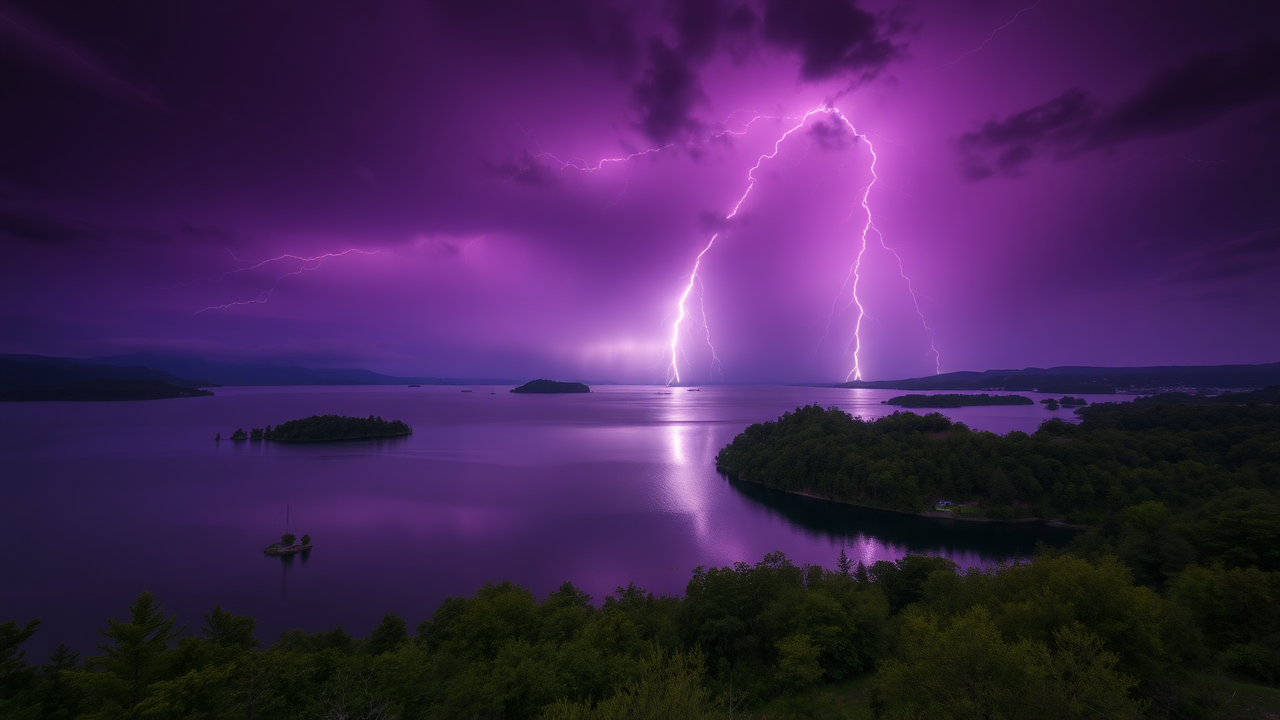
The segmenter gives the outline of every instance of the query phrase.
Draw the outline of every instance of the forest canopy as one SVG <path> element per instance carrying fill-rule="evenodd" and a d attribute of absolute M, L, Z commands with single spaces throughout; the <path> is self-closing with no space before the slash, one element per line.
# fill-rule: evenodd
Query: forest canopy
<path fill-rule="evenodd" d="M 1033 405 L 1033 401 L 1029 398 L 1017 395 L 992 395 L 984 394 L 953 394 L 909 395 L 897 396 L 881 402 L 885 404 L 899 406 L 906 408 L 954 408 L 972 406 Z"/>
<path fill-rule="evenodd" d="M 1280 641 L 1280 574 L 1213 566 L 1187 568 L 1163 594 L 1136 583 L 1128 568 L 1113 558 L 1043 557 L 1027 563 L 962 572 L 947 559 L 911 554 L 897 561 L 854 565 L 842 551 L 834 569 L 795 564 L 778 552 L 755 563 L 694 570 L 683 595 L 657 597 L 633 585 L 620 587 L 600 604 L 569 582 L 542 599 L 513 582 L 488 583 L 469 597 L 447 598 L 414 632 L 403 618 L 389 613 L 363 638 L 339 628 L 323 632 L 288 631 L 262 649 L 253 619 L 216 607 L 188 629 L 150 593 L 141 593 L 122 619 L 106 622 L 97 652 L 84 659 L 63 644 L 42 664 L 28 664 L 19 646 L 38 629 L 38 621 L 0 623 L 0 716 L 25 718 L 124 717 L 193 718 L 520 718 L 569 719 L 742 717 L 892 717 L 1113 718 L 1218 716 L 1236 700 L 1220 673 L 1275 684 Z M 828 688 L 858 688 L 834 698 Z"/>
<path fill-rule="evenodd" d="M 260 438 L 285 443 L 327 442 L 405 436 L 412 433 L 412 428 L 407 424 L 398 420 L 387 421 L 373 415 L 363 418 L 328 414 L 312 416 L 304 419 L 289 421 L 261 432 Z"/>

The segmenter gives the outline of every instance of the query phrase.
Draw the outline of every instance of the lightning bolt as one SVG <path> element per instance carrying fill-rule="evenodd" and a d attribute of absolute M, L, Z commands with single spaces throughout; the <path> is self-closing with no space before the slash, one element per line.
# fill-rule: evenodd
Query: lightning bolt
<path fill-rule="evenodd" d="M 840 297 L 853 279 L 850 301 L 845 307 L 856 306 L 857 316 L 852 343 L 853 349 L 853 365 L 845 380 L 862 380 L 860 357 L 862 347 L 861 330 L 866 311 L 858 292 L 863 261 L 868 248 L 868 233 L 874 231 L 880 247 L 894 256 L 901 277 L 906 284 L 916 312 L 924 329 L 929 333 L 931 351 L 935 360 L 935 372 L 940 372 L 940 354 L 936 347 L 936 337 L 922 311 L 912 282 L 906 274 L 901 256 L 885 242 L 883 234 L 875 226 L 869 200 L 870 192 L 878 180 L 876 165 L 878 158 L 873 145 L 865 134 L 859 132 L 849 119 L 837 108 L 831 105 L 823 105 L 806 112 L 774 142 L 772 151 L 759 156 L 747 175 L 747 187 L 724 220 L 729 221 L 736 217 L 757 183 L 756 173 L 764 162 L 777 156 L 783 142 L 803 126 L 816 114 L 828 115 L 839 120 L 860 140 L 866 144 L 871 154 L 870 174 L 872 179 L 863 189 L 859 203 L 866 219 L 859 237 L 859 249 L 846 280 L 833 304 L 832 312 L 828 317 L 828 331 Z M 678 359 L 683 355 L 680 347 L 681 326 L 690 315 L 686 304 L 696 282 L 702 288 L 699 272 L 704 258 L 721 235 L 723 231 L 713 234 L 695 259 L 688 282 L 676 302 L 676 318 L 672 325 L 669 349 L 671 361 L 668 370 L 668 383 L 681 383 Z M 702 320 L 708 343 L 712 350 L 712 367 L 721 365 L 710 339 L 710 333 L 706 323 L 705 304 L 701 304 Z"/>
<path fill-rule="evenodd" d="M 686 286 L 676 302 L 676 318 L 672 326 L 670 345 L 671 360 L 668 370 L 668 384 L 681 382 L 678 359 L 681 353 L 679 347 L 680 329 L 688 315 L 686 303 L 695 283 L 701 285 L 701 280 L 698 274 L 703 259 L 723 233 L 723 231 L 713 234 L 696 258 Z M 830 112 L 825 108 L 816 108 L 807 112 L 775 141 L 772 152 L 760 155 L 747 174 L 747 187 L 725 218 L 726 223 L 736 217 L 757 182 L 755 174 L 765 160 L 776 157 L 784 140 L 805 125 L 809 117 L 818 112 Z M 703 326 L 706 330 L 707 343 L 711 347 L 713 367 L 721 364 L 710 338 L 709 328 L 706 324 L 705 305 L 702 305 Z"/>
<path fill-rule="evenodd" d="M 292 260 L 298 261 L 302 264 L 295 270 L 278 275 L 274 278 L 271 286 L 256 297 L 248 300 L 234 301 L 218 305 L 212 305 L 196 311 L 193 315 L 198 315 L 210 311 L 227 309 L 232 307 L 267 303 L 283 279 L 319 269 L 326 260 L 354 254 L 367 255 L 381 255 L 382 251 L 371 251 L 351 248 L 343 251 L 312 256 L 303 256 L 290 253 L 286 253 L 223 273 L 220 280 L 233 275 L 252 271 L 277 262 Z M 237 262 L 250 262 L 237 258 Z"/>
<path fill-rule="evenodd" d="M 859 250 L 828 316 L 828 332 L 840 298 L 853 281 L 850 299 L 844 310 L 856 305 L 858 314 L 853 337 L 849 343 L 853 348 L 853 366 L 845 380 L 862 380 L 860 357 L 862 347 L 861 330 L 866 311 L 858 293 L 863 260 L 868 248 L 868 233 L 874 231 L 880 248 L 892 254 L 909 293 L 922 326 L 929 334 L 931 351 L 935 360 L 935 371 L 940 373 L 940 355 L 936 347 L 935 334 L 924 315 L 911 279 L 906 274 L 901 256 L 885 242 L 883 234 L 875 226 L 869 201 L 870 192 L 879 180 L 874 168 L 878 159 L 870 139 L 856 128 L 840 110 L 829 102 L 797 116 L 780 117 L 748 112 L 749 120 L 739 120 L 741 129 L 726 129 L 702 141 L 707 142 L 729 135 L 745 135 L 757 120 L 768 119 L 792 122 L 775 141 L 771 151 L 759 155 L 746 175 L 746 187 L 723 219 L 727 223 L 737 217 L 758 182 L 756 174 L 765 162 L 777 156 L 784 141 L 807 124 L 810 118 L 819 114 L 837 118 L 860 140 L 866 143 L 872 158 L 870 169 L 871 181 L 863 188 L 859 202 L 866 219 L 859 237 Z M 669 358 L 666 374 L 667 384 L 681 383 L 680 359 L 689 360 L 680 343 L 683 327 L 693 314 L 688 306 L 695 284 L 699 289 L 698 313 L 701 319 L 702 334 L 711 353 L 711 373 L 718 371 L 723 379 L 723 366 L 712 341 L 705 306 L 705 287 L 699 272 L 707 255 L 727 229 L 712 234 L 695 258 L 685 286 L 676 299 L 667 354 Z M 593 173 L 611 164 L 624 163 L 645 156 L 659 154 L 677 145 L 672 143 L 591 162 L 578 158 L 563 159 L 541 150 L 535 157 L 549 161 L 561 169 Z"/>
<path fill-rule="evenodd" d="M 960 62 L 965 58 L 980 51 L 995 38 L 997 34 L 1015 23 L 1019 16 L 1039 6 L 1045 0 L 1038 0 L 1032 5 L 1021 9 L 1008 21 L 1004 24 L 994 29 L 988 37 L 980 44 L 976 48 L 964 53 L 953 60 L 931 69 L 929 72 L 933 72 L 956 64 Z"/>

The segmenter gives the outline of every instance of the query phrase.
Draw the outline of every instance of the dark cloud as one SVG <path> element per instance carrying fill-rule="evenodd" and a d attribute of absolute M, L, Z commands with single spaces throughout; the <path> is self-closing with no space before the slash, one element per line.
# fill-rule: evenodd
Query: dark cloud
<path fill-rule="evenodd" d="M 1280 96 L 1280 42 L 1263 39 L 1238 55 L 1224 52 L 1193 56 L 1180 67 L 1161 72 L 1139 91 L 1113 107 L 1104 108 L 1081 89 L 1073 89 L 1048 102 L 999 120 L 990 120 L 958 138 L 956 145 L 961 155 L 961 170 L 967 179 L 978 180 L 997 175 L 1020 176 L 1034 157 L 1045 153 L 1056 159 L 1070 158 L 1086 152 L 1109 148 L 1136 139 L 1174 134 L 1205 125 L 1241 107 Z"/>
<path fill-rule="evenodd" d="M 464 2 L 442 2 L 432 4 L 445 20 L 469 35 L 476 41 L 514 55 L 556 55 L 568 50 L 594 62 L 610 64 L 621 77 L 631 76 L 640 55 L 641 42 L 632 8 L 622 3 L 599 0 L 550 0 L 543 2 L 511 2 L 507 0 L 468 0 Z"/>
<path fill-rule="evenodd" d="M 11 239 L 37 245 L 58 245 L 70 243 L 90 238 L 92 235 L 80 225 L 63 221 L 38 212 L 14 211 L 0 211 L 0 233 Z"/>
<path fill-rule="evenodd" d="M 181 235 L 198 243 L 229 248 L 240 248 L 248 245 L 248 239 L 236 232 L 220 226 L 207 224 L 188 224 L 181 227 Z"/>
<path fill-rule="evenodd" d="M 57 246 L 86 241 L 129 241 L 156 244 L 171 242 L 172 238 L 164 233 L 148 229 L 113 227 L 85 222 L 79 219 L 57 217 L 41 211 L 24 209 L 0 210 L 0 238 L 35 245 Z"/>
<path fill-rule="evenodd" d="M 758 20 L 754 11 L 745 3 L 734 5 L 724 0 L 677 0 L 669 5 L 669 16 L 676 33 L 676 51 L 686 58 L 697 63 L 704 62 L 712 57 L 718 48 L 720 39 L 726 35 L 743 33 L 753 28 Z"/>
<path fill-rule="evenodd" d="M 633 89 L 632 102 L 639 115 L 637 126 L 648 138 L 660 144 L 684 140 L 698 133 L 703 124 L 693 117 L 693 109 L 706 101 L 700 80 L 689 58 L 655 38 L 650 45 L 650 66 Z"/>
<path fill-rule="evenodd" d="M 1176 268 L 1161 279 L 1179 283 L 1185 282 L 1231 280 L 1264 271 L 1270 272 L 1280 267 L 1280 226 L 1260 231 L 1220 244 L 1198 248 L 1176 258 Z"/>
<path fill-rule="evenodd" d="M 165 106 L 158 92 L 151 83 L 126 76 L 87 47 L 7 4 L 0 3 L 0 48 L 27 59 L 70 80 L 112 99 L 139 106 L 163 110 Z"/>
<path fill-rule="evenodd" d="M 901 53 L 901 48 L 890 39 L 896 31 L 896 24 L 858 7 L 855 0 L 765 0 L 763 31 L 764 39 L 778 47 L 798 53 L 801 59 L 801 76 L 807 80 L 823 80 L 835 77 L 845 77 L 857 82 L 872 78 Z"/>

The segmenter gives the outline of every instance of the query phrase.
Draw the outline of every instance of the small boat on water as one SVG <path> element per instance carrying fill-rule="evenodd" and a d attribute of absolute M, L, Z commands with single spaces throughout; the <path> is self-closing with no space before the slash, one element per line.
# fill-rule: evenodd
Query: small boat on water
<path fill-rule="evenodd" d="M 299 540 L 290 530 L 291 515 L 289 506 L 286 505 L 286 520 L 285 533 L 281 536 L 281 541 L 268 546 L 263 551 L 265 555 L 278 556 L 287 556 L 312 549 L 311 537 L 305 533 Z"/>

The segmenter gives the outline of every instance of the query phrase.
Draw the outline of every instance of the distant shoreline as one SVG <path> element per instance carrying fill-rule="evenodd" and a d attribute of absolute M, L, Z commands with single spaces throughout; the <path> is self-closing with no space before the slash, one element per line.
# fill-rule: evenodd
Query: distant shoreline
<path fill-rule="evenodd" d="M 1076 530 L 1083 530 L 1089 526 L 1073 525 L 1060 518 L 1041 518 L 1037 517 L 1017 518 L 1010 520 L 1001 520 L 983 517 L 964 517 L 956 514 L 931 510 L 911 511 L 889 508 L 826 497 L 808 491 L 790 490 L 774 487 L 737 476 L 731 479 L 771 490 L 845 506 L 875 510 L 916 517 L 967 522 L 1010 524 L 1039 524 Z"/>

